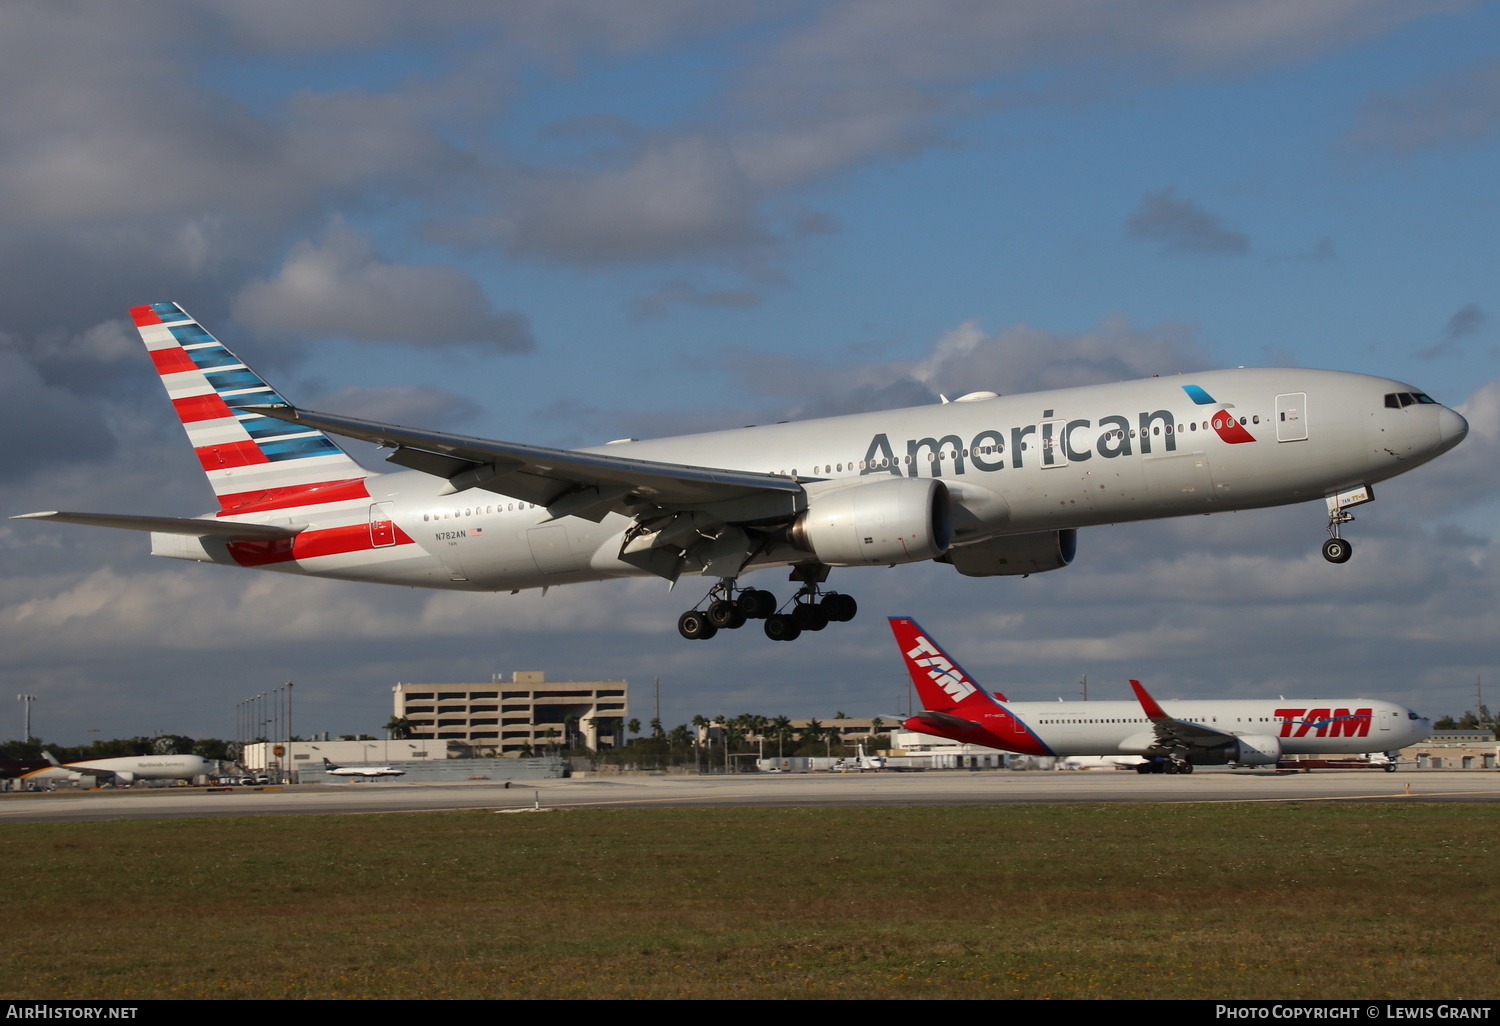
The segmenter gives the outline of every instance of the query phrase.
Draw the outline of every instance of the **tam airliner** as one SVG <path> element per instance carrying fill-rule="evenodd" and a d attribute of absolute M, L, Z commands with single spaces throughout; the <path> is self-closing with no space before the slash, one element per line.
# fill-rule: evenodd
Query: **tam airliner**
<path fill-rule="evenodd" d="M 1195 765 L 1274 766 L 1286 755 L 1345 754 L 1384 752 L 1390 755 L 1431 735 L 1431 722 L 1403 705 L 1364 698 L 1248 700 L 1197 699 L 1158 703 L 1138 681 L 1130 681 L 1136 701 L 1013 702 L 980 686 L 911 618 L 893 617 L 888 620 L 923 709 L 902 722 L 911 731 L 1020 754 L 1046 756 L 1143 756 L 1138 772 L 1191 773 Z"/>
<path fill-rule="evenodd" d="M 1352 552 L 1342 530 L 1380 482 L 1415 468 L 1459 444 L 1469 429 L 1463 417 L 1407 383 L 1363 374 L 1294 368 L 1233 369 L 1007 396 L 981 390 L 928 406 L 564 450 L 396 426 L 295 408 L 176 303 L 136 306 L 130 312 L 220 507 L 197 518 L 49 511 L 24 518 L 149 532 L 154 555 L 298 575 L 468 591 L 516 591 L 615 578 L 700 576 L 716 582 L 677 623 L 683 637 L 702 640 L 761 618 L 768 638 L 785 641 L 856 615 L 851 595 L 823 590 L 832 569 L 936 561 L 972 577 L 1019 576 L 1064 568 L 1074 560 L 1080 527 L 1322 500 L 1326 510 L 1325 559 L 1342 564 Z M 329 436 L 353 437 L 387 448 L 394 473 L 365 469 Z M 791 598 L 742 584 L 747 573 L 773 567 L 790 568 Z"/>

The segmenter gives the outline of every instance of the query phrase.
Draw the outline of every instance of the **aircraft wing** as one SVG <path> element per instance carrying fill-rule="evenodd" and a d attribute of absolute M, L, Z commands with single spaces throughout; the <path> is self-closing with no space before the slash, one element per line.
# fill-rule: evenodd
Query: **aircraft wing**
<path fill-rule="evenodd" d="M 1176 719 L 1168 715 L 1157 702 L 1137 680 L 1130 680 L 1131 685 L 1160 742 L 1167 743 L 1174 742 L 1195 747 L 1213 747 L 1233 739 L 1233 735 L 1196 723 Z"/>
<path fill-rule="evenodd" d="M 151 532 L 205 537 L 209 536 L 237 539 L 271 540 L 296 535 L 301 528 L 237 523 L 232 521 L 212 519 L 178 518 L 56 511 L 46 511 L 13 516 L 12 519 L 29 519 Z"/>
<path fill-rule="evenodd" d="M 781 475 L 657 462 L 605 454 L 556 449 L 421 430 L 298 409 L 288 405 L 244 406 L 247 411 L 396 449 L 387 461 L 449 480 L 455 491 L 476 487 L 547 507 L 550 517 L 579 516 L 598 522 L 609 511 L 640 513 L 642 505 L 672 511 L 690 510 L 736 500 L 783 497 L 769 506 L 795 513 L 802 488 L 795 480 Z"/>

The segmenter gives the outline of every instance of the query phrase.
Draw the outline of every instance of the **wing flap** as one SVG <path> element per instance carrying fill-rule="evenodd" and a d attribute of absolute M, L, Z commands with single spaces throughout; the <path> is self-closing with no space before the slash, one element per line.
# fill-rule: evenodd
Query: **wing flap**
<path fill-rule="evenodd" d="M 178 518 L 57 511 L 47 511 L 14 516 L 10 519 L 27 519 L 168 534 L 233 539 L 271 540 L 294 536 L 301 529 L 272 525 L 244 524 L 222 519 Z"/>

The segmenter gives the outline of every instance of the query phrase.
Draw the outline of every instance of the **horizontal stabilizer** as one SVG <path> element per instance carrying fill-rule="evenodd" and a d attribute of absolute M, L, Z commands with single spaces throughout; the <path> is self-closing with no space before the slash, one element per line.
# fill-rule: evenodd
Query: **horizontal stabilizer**
<path fill-rule="evenodd" d="M 958 728 L 968 728 L 981 726 L 977 722 L 941 712 L 927 710 L 923 710 L 910 717 L 937 725 Z"/>
<path fill-rule="evenodd" d="M 140 516 L 132 515 L 47 511 L 14 516 L 10 519 L 28 519 L 130 530 L 215 538 L 269 540 L 294 536 L 301 528 L 239 523 L 225 520 Z"/>

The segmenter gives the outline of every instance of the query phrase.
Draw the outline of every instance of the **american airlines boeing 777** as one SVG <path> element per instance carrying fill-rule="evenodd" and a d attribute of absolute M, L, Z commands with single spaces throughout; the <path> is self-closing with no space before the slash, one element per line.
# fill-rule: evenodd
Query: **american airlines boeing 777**
<path fill-rule="evenodd" d="M 645 441 L 626 439 L 587 449 L 561 450 L 402 427 L 296 409 L 175 303 L 135 307 L 130 311 L 220 505 L 216 512 L 192 519 L 53 511 L 24 517 L 150 532 L 155 555 L 320 577 L 474 591 L 518 590 L 619 577 L 698 575 L 716 580 L 700 605 L 679 618 L 681 635 L 696 640 L 762 618 L 767 636 L 783 641 L 855 616 L 854 598 L 822 589 L 831 568 L 939 561 L 968 576 L 1028 575 L 1069 565 L 1079 527 L 1326 500 L 1328 537 L 1322 554 L 1335 564 L 1351 556 L 1341 530 L 1379 482 L 1414 468 L 1459 444 L 1469 429 L 1463 417 L 1403 382 L 1353 373 L 1298 369 L 1236 369 L 1008 396 L 976 391 L 942 404 Z M 375 472 L 355 462 L 328 434 L 376 442 L 404 472 Z M 739 583 L 753 569 L 788 565 L 799 589 L 789 601 Z"/>
<path fill-rule="evenodd" d="M 1163 707 L 1136 681 L 1130 681 L 1137 701 L 1013 702 L 980 686 L 910 618 L 893 617 L 888 620 L 924 709 L 902 721 L 907 730 L 1015 753 L 1046 756 L 1144 756 L 1138 772 L 1190 773 L 1196 765 L 1274 766 L 1288 754 L 1345 754 L 1383 751 L 1393 756 L 1399 748 L 1421 741 L 1432 733 L 1430 721 L 1402 705 L 1364 698 L 1286 700 L 1180 700 Z"/>

